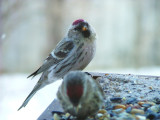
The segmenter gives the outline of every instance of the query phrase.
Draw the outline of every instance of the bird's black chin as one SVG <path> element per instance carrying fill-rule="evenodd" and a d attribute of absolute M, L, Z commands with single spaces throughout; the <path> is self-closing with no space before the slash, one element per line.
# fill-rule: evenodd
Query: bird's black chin
<path fill-rule="evenodd" d="M 92 33 L 88 30 L 84 31 L 82 31 L 82 35 L 86 38 L 89 38 L 91 34 Z"/>
<path fill-rule="evenodd" d="M 70 99 L 70 100 L 74 106 L 78 106 L 79 102 L 79 99 L 77 98 L 73 98 L 75 99 Z"/>

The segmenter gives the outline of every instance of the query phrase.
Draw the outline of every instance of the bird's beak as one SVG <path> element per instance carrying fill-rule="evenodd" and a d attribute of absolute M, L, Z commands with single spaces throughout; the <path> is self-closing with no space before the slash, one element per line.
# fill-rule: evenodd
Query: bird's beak
<path fill-rule="evenodd" d="M 82 28 L 82 31 L 86 31 L 87 29 L 86 25 L 85 27 L 84 25 Z"/>
<path fill-rule="evenodd" d="M 75 107 L 75 109 L 76 115 L 79 111 L 80 105 L 79 105 Z"/>
<path fill-rule="evenodd" d="M 78 105 L 76 108 L 76 113 L 78 113 L 79 109 Z"/>

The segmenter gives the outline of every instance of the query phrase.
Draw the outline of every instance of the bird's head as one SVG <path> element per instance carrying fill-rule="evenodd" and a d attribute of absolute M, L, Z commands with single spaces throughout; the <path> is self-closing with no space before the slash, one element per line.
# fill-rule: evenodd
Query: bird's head
<path fill-rule="evenodd" d="M 77 19 L 79 20 L 75 20 L 72 24 L 69 30 L 68 35 L 70 37 L 87 38 L 95 37 L 96 35 L 93 29 L 86 21 L 82 19 Z"/>
<path fill-rule="evenodd" d="M 82 72 L 77 71 L 75 72 L 71 72 L 64 77 L 64 80 L 66 88 L 66 93 L 68 97 L 70 102 L 72 103 L 74 107 L 77 107 L 78 106 L 83 95 L 85 91 L 85 82 L 84 77 Z"/>

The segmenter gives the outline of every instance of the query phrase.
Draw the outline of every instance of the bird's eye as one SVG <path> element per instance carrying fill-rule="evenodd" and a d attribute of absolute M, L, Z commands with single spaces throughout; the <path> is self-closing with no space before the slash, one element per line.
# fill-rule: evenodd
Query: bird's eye
<path fill-rule="evenodd" d="M 75 31 L 77 31 L 77 28 L 74 28 Z"/>
<path fill-rule="evenodd" d="M 86 23 L 86 26 L 89 27 L 89 25 L 90 24 Z"/>
<path fill-rule="evenodd" d="M 74 28 L 75 31 L 78 31 L 82 29 L 79 27 Z"/>

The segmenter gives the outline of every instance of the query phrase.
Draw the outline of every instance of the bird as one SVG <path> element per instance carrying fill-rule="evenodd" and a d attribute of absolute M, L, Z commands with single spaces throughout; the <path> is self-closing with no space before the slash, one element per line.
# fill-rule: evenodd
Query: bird
<path fill-rule="evenodd" d="M 70 71 L 79 70 L 83 70 L 90 62 L 93 58 L 95 54 L 96 48 L 96 39 L 97 39 L 95 30 L 94 29 L 88 22 L 83 19 L 78 19 L 73 22 L 69 28 L 67 33 L 64 38 L 60 41 L 49 55 L 44 61 L 41 67 L 26 78 L 33 77 L 34 77 L 39 74 L 42 73 L 41 77 L 40 78 L 29 95 L 27 97 L 18 110 L 19 110 L 23 107 L 25 107 L 36 92 L 47 85 L 48 85 L 58 80 L 63 78 L 65 74 L 66 74 Z"/>
<path fill-rule="evenodd" d="M 95 115 L 102 106 L 104 102 L 104 93 L 99 83 L 89 75 L 83 72 L 79 71 L 71 71 L 65 75 L 62 83 L 59 88 L 57 93 L 57 97 L 61 105 L 65 112 L 69 113 L 74 116 L 79 120 L 83 120 L 89 116 L 95 116 Z"/>

